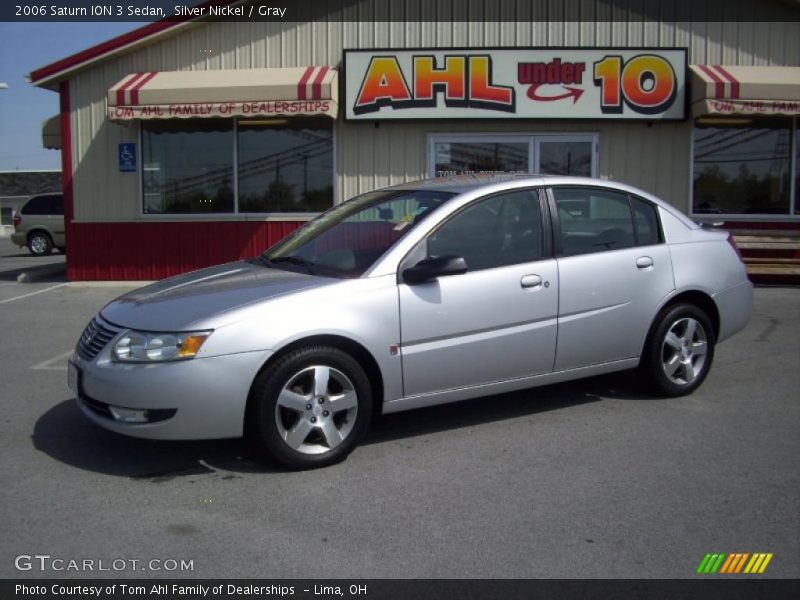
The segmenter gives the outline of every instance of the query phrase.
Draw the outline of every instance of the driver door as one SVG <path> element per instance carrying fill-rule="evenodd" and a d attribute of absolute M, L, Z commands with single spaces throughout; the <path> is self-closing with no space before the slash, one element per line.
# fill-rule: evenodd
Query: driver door
<path fill-rule="evenodd" d="M 404 266 L 410 266 L 422 258 L 451 255 L 464 257 L 468 270 L 465 274 L 444 276 L 422 284 L 399 283 L 399 288 L 404 396 L 411 396 L 516 379 L 549 372 L 553 370 L 557 332 L 558 284 L 557 266 L 543 233 L 542 207 L 537 189 L 506 191 L 474 202 L 452 216 L 424 240 L 416 258 Z"/>

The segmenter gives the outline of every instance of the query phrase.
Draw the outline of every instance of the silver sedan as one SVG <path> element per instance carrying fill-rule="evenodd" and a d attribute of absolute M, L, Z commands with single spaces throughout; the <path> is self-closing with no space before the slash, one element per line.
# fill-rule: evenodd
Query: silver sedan
<path fill-rule="evenodd" d="M 712 365 L 715 345 L 745 327 L 752 309 L 752 287 L 729 233 L 704 229 L 664 202 L 636 188 L 606 181 L 562 176 L 467 176 L 410 183 L 364 194 L 332 208 L 257 257 L 171 278 L 122 296 L 104 307 L 83 332 L 69 366 L 69 383 L 83 412 L 95 423 L 122 434 L 155 439 L 202 439 L 246 436 L 258 453 L 290 468 L 313 468 L 344 459 L 359 442 L 374 416 L 633 368 L 644 373 L 657 393 L 669 396 L 688 394 L 701 385 Z"/>

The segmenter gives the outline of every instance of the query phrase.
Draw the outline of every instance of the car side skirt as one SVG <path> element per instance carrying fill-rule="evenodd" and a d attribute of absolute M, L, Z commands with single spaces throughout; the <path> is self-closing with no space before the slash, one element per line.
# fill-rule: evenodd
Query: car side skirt
<path fill-rule="evenodd" d="M 384 403 L 382 414 L 387 414 L 464 400 L 536 387 L 578 379 L 637 367 L 640 361 L 639 357 L 616 361 L 511 380 L 480 385 L 467 388 L 461 388 L 446 390 L 406 397 Z"/>

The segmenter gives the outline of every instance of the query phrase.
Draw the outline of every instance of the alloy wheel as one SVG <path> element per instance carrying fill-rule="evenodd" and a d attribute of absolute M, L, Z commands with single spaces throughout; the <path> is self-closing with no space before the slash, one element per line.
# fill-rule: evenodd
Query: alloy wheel
<path fill-rule="evenodd" d="M 280 437 L 291 449 L 304 454 L 322 454 L 330 451 L 338 446 L 350 435 L 356 422 L 358 407 L 358 398 L 353 383 L 344 373 L 330 366 L 314 365 L 301 370 L 291 377 L 279 394 L 275 408 L 275 419 Z"/>
<path fill-rule="evenodd" d="M 664 339 L 662 347 L 662 367 L 665 374 L 672 383 L 679 385 L 691 385 L 702 372 L 706 362 L 708 350 L 708 338 L 704 327 L 697 319 L 686 317 L 677 320 L 670 326 Z"/>

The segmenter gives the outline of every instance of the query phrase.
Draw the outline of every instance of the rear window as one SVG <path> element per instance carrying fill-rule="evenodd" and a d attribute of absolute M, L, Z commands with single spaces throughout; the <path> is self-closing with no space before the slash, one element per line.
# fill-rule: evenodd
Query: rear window
<path fill-rule="evenodd" d="M 27 215 L 64 215 L 63 195 L 59 194 L 46 194 L 31 198 L 21 209 L 21 213 Z"/>

